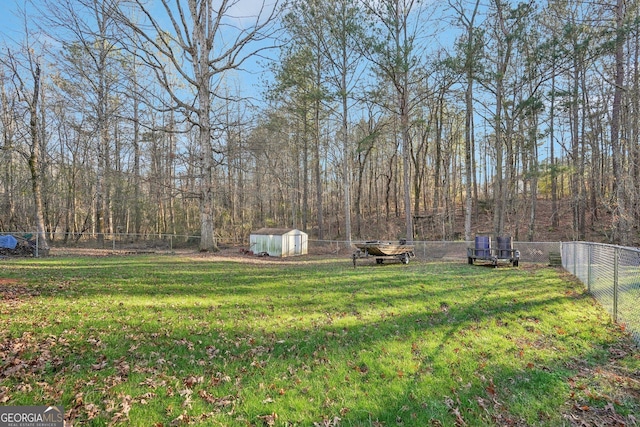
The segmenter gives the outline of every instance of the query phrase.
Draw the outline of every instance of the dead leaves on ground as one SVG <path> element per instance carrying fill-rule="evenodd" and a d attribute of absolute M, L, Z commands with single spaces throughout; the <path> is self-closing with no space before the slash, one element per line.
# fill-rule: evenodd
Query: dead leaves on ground
<path fill-rule="evenodd" d="M 16 383 L 15 388 L 0 386 L 0 404 L 11 401 L 14 391 L 27 392 L 37 387 L 48 401 L 60 401 L 64 386 L 42 382 L 40 378 L 45 370 L 56 369 L 63 376 L 79 369 L 86 371 L 74 386 L 75 394 L 71 408 L 67 413 L 67 421 L 80 423 L 100 418 L 109 426 L 127 425 L 131 411 L 136 405 L 147 406 L 157 399 L 167 397 L 180 402 L 166 409 L 172 426 L 192 425 L 222 414 L 233 416 L 240 401 L 239 395 L 216 391 L 228 389 L 227 384 L 243 380 L 221 372 L 209 376 L 189 374 L 182 377 L 172 373 L 176 364 L 175 355 L 162 356 L 159 352 L 149 352 L 146 359 L 137 357 L 142 338 L 129 348 L 125 355 L 111 360 L 105 353 L 109 346 L 93 335 L 80 341 L 86 344 L 84 352 L 95 355 L 94 360 L 83 368 L 64 360 L 58 355 L 74 346 L 63 336 L 50 336 L 40 340 L 32 333 L 26 332 L 18 338 L 5 338 L 0 344 L 0 378 L 10 378 Z M 611 364 L 595 369 L 580 365 L 578 374 L 567 380 L 571 389 L 570 408 L 564 416 L 571 425 L 638 425 L 638 420 L 632 415 L 622 415 L 618 408 L 628 396 L 637 400 L 640 396 L 640 376 L 636 373 L 623 372 L 614 362 L 634 353 L 632 348 L 616 347 L 610 350 Z M 464 403 L 467 397 L 461 399 L 455 389 L 443 401 L 457 427 L 470 425 L 466 418 L 471 410 L 491 424 L 524 426 L 523 421 L 511 418 L 506 403 L 501 401 L 508 391 L 500 390 L 493 379 L 478 375 L 481 394 Z M 184 338 L 172 340 L 173 344 L 187 350 L 181 357 L 190 359 L 194 352 L 198 352 L 194 366 L 212 366 L 213 361 L 223 363 L 226 356 L 235 361 L 242 360 L 246 368 L 238 374 L 260 374 L 265 367 L 273 348 L 248 337 L 235 337 L 237 354 L 224 353 L 215 346 L 192 342 Z M 270 394 L 262 401 L 266 410 L 278 397 L 287 394 L 286 388 L 274 383 L 260 386 Z M 346 362 L 356 376 L 364 378 L 371 374 L 373 367 L 363 362 Z M 144 391 L 137 394 L 119 392 L 122 384 L 128 382 L 133 374 L 145 378 L 134 384 Z M 273 426 L 281 422 L 276 412 L 266 412 L 255 420 L 258 425 Z M 318 366 L 331 365 L 323 356 L 324 349 L 309 354 L 309 360 Z M 339 426 L 341 417 L 336 415 L 313 423 L 314 426 Z M 418 357 L 422 350 L 414 341 L 410 348 L 411 354 Z M 605 385 L 612 385 L 620 394 L 610 395 L 603 391 Z M 86 397 L 87 389 L 103 400 L 88 401 Z M 411 374 L 398 369 L 396 375 L 400 380 Z M 290 367 L 288 373 L 291 378 L 297 378 L 297 368 Z M 193 410 L 197 403 L 199 409 L 204 404 L 208 411 Z M 336 405 L 330 402 L 322 407 L 328 409 Z M 349 412 L 349 408 L 342 408 L 340 416 Z M 403 420 L 399 417 L 396 424 L 403 425 Z"/>
<path fill-rule="evenodd" d="M 618 361 L 626 356 L 637 352 L 632 343 L 621 341 L 609 349 L 609 357 L 607 362 L 595 368 L 589 366 L 585 361 L 576 359 L 574 369 L 577 369 L 577 374 L 567 380 L 570 390 L 570 395 L 567 404 L 569 408 L 564 415 L 571 425 L 577 427 L 594 425 L 621 426 L 640 426 L 640 419 L 634 414 L 624 415 L 619 412 L 630 412 L 628 407 L 626 411 L 620 409 L 626 406 L 636 404 L 635 411 L 640 410 L 640 373 L 636 371 L 631 371 L 620 365 Z"/>
<path fill-rule="evenodd" d="M 164 418 L 172 426 L 194 425 L 218 417 L 222 414 L 241 420 L 235 412 L 243 404 L 240 390 L 248 376 L 260 376 L 268 370 L 276 352 L 286 351 L 285 356 L 297 360 L 281 375 L 292 382 L 286 384 L 278 378 L 266 380 L 257 392 L 265 392 L 256 402 L 264 405 L 258 416 L 243 420 L 247 425 L 262 426 L 281 425 L 287 421 L 275 404 L 291 395 L 296 386 L 300 394 L 315 399 L 313 388 L 301 383 L 312 369 L 328 369 L 341 363 L 324 345 L 303 347 L 308 341 L 294 343 L 275 336 L 250 335 L 226 336 L 220 332 L 220 339 L 204 343 L 196 338 L 176 336 L 161 308 L 157 308 L 151 321 L 167 322 L 147 333 L 145 328 L 128 328 L 123 334 L 122 355 L 113 355 L 113 330 L 99 327 L 87 328 L 44 337 L 26 332 L 18 337 L 6 337 L 0 343 L 0 379 L 10 378 L 10 386 L 0 385 L 0 404 L 10 402 L 14 394 L 38 391 L 45 400 L 60 402 L 63 392 L 72 397 L 66 419 L 79 425 L 91 420 L 108 425 L 125 425 L 134 420 L 136 408 L 161 403 Z M 615 369 L 585 369 L 568 381 L 572 392 L 566 417 L 572 425 L 638 425 L 634 417 L 621 415 L 620 405 L 625 396 L 610 394 L 587 379 L 598 378 L 599 384 L 611 383 L 637 399 L 640 395 L 639 378 Z M 466 426 L 481 417 L 489 425 L 524 425 L 522 420 L 511 418 L 505 399 L 509 392 L 498 381 L 478 375 L 479 381 L 461 393 L 454 389 L 438 402 L 448 409 L 451 424 Z M 345 377 L 346 383 L 380 379 L 405 381 L 419 377 L 410 367 L 390 367 L 382 374 L 374 360 L 366 359 L 366 363 L 355 357 L 345 363 L 350 372 Z M 518 355 L 527 371 L 540 367 L 526 358 L 526 352 L 550 348 L 553 343 L 548 336 L 539 333 L 540 319 L 528 316 L 523 322 L 525 329 L 532 334 L 529 341 L 516 342 Z M 316 427 L 338 427 L 349 411 L 334 396 L 317 400 L 318 406 L 330 413 L 319 420 L 308 420 Z M 317 335 L 327 341 L 343 340 L 348 331 L 328 328 L 348 312 L 326 313 L 310 323 Z M 1 309 L 12 310 L 35 293 L 31 290 L 17 285 L 2 294 L 5 304 Z M 415 340 L 406 350 L 415 361 L 422 361 L 428 352 Z M 389 422 L 372 421 L 373 425 L 411 425 L 408 415 Z M 187 314 L 193 326 L 187 330 L 196 336 L 204 327 L 193 314 Z M 632 350 L 617 348 L 611 350 L 611 359 L 626 357 Z M 566 337 L 571 331 L 553 325 L 552 336 Z M 439 311 L 450 317 L 454 310 L 447 302 L 440 302 Z M 509 318 L 495 318 L 496 327 L 507 327 Z M 453 353 L 466 352 L 465 344 L 457 343 Z M 97 323 L 111 320 L 101 310 Z M 418 373 L 431 375 L 433 367 L 424 367 Z M 394 313 L 383 312 L 380 319 L 395 317 Z M 75 354 L 72 360 L 63 359 L 60 355 Z M 41 380 L 52 377 L 51 384 Z M 115 326 L 127 323 L 113 321 Z M 247 310 L 242 316 L 253 314 Z M 150 345 L 158 345 L 150 352 Z M 460 383 L 460 391 L 467 386 Z M 55 375 L 43 374 L 54 371 Z"/>
<path fill-rule="evenodd" d="M 0 379 L 9 381 L 0 387 L 0 405 L 11 401 L 15 393 L 25 394 L 37 391 L 42 402 L 61 402 L 65 391 L 72 387 L 75 395 L 66 412 L 66 421 L 71 425 L 99 418 L 105 419 L 108 425 L 126 425 L 129 420 L 129 414 L 135 405 L 148 405 L 162 393 L 181 400 L 185 411 L 191 408 L 196 397 L 214 409 L 208 414 L 208 418 L 223 411 L 232 412 L 238 396 L 228 395 L 217 396 L 211 390 L 231 381 L 231 376 L 218 372 L 210 378 L 200 375 L 188 375 L 183 378 L 168 374 L 172 365 L 157 355 L 154 361 L 138 360 L 129 351 L 129 359 L 124 356 L 112 360 L 105 353 L 107 346 L 100 338 L 90 337 L 72 344 L 63 336 L 49 336 L 43 339 L 30 332 L 25 332 L 19 337 L 5 337 L 0 343 Z M 147 377 L 137 385 L 147 391 L 134 396 L 118 391 L 132 374 Z M 188 424 L 203 417 L 192 418 L 184 412 L 172 420 L 172 425 Z M 93 354 L 97 355 L 93 361 L 83 366 L 77 359 L 81 356 L 85 358 Z M 42 381 L 52 371 L 56 372 L 52 384 Z M 194 346 L 185 340 L 176 343 L 192 350 Z M 209 348 L 206 353 L 215 358 L 217 353 Z M 74 354 L 73 358 L 65 359 L 60 354 Z M 98 396 L 98 401 L 87 401 L 89 394 L 94 399 Z M 257 349 L 252 354 L 262 354 L 264 349 Z M 82 347 L 85 342 L 89 347 Z M 130 349 L 136 350 L 134 345 Z"/>

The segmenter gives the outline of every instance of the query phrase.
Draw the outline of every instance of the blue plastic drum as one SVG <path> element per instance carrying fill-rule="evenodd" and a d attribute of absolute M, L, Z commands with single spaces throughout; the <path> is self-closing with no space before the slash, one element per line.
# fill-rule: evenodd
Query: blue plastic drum
<path fill-rule="evenodd" d="M 490 236 L 475 236 L 475 253 L 476 257 L 481 258 L 489 258 L 491 255 L 490 251 L 491 245 L 491 240 Z"/>

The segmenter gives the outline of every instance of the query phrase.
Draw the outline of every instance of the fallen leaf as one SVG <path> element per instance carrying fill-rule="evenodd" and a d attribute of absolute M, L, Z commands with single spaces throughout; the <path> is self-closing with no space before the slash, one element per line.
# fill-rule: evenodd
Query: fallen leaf
<path fill-rule="evenodd" d="M 190 420 L 190 418 L 186 411 L 179 415 L 178 417 L 171 421 L 170 425 L 173 426 L 177 426 L 189 424 Z"/>
<path fill-rule="evenodd" d="M 184 381 L 185 386 L 190 389 L 192 389 L 195 385 L 200 384 L 204 382 L 204 377 L 202 376 L 197 377 L 193 376 L 188 376 Z"/>
<path fill-rule="evenodd" d="M 486 387 L 486 391 L 493 397 L 494 395 L 495 397 L 496 391 L 495 387 L 493 383 L 490 383 L 489 386 Z"/>
<path fill-rule="evenodd" d="M 96 371 L 101 370 L 107 367 L 107 363 L 108 364 L 106 360 L 103 360 L 99 362 L 91 365 L 92 370 Z"/>
<path fill-rule="evenodd" d="M 263 421 L 264 425 L 269 426 L 269 427 L 275 425 L 276 420 L 278 419 L 278 415 L 274 412 L 274 413 L 266 415 L 258 416 L 259 419 Z"/>

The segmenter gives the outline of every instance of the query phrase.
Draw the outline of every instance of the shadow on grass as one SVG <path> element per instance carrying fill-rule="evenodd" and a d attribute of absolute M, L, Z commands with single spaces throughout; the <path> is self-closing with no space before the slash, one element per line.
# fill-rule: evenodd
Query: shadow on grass
<path fill-rule="evenodd" d="M 95 395 L 91 405 L 104 406 L 99 418 L 106 422 L 110 415 L 104 402 L 117 400 L 118 395 L 148 396 L 162 409 L 145 414 L 140 400 L 131 411 L 130 420 L 170 423 L 185 410 L 193 418 L 215 411 L 215 419 L 226 425 L 260 424 L 261 416 L 277 412 L 281 423 L 305 425 L 342 418 L 342 425 L 427 425 L 434 422 L 453 424 L 557 425 L 571 392 L 571 378 L 580 366 L 596 366 L 607 358 L 606 348 L 617 340 L 607 324 L 598 323 L 598 311 L 584 294 L 547 271 L 491 270 L 447 264 L 421 264 L 357 270 L 325 264 L 263 268 L 249 267 L 226 262 L 206 264 L 119 261 L 118 266 L 136 269 L 113 276 L 111 262 L 96 271 L 97 264 L 64 268 L 68 286 L 50 294 L 50 308 L 60 310 L 56 321 L 39 331 L 68 344 L 49 350 L 62 362 L 48 366 L 31 380 L 61 386 L 63 404 L 73 407 L 77 392 Z M 210 396 L 230 396 L 235 410 L 213 404 Z M 90 421 L 85 404 L 76 411 L 79 420 Z M 584 315 L 583 324 L 574 321 Z"/>

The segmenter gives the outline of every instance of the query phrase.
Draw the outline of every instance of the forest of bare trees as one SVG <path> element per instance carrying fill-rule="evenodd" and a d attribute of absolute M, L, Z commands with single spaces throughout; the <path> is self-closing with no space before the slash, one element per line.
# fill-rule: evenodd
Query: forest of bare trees
<path fill-rule="evenodd" d="M 638 2 L 557 0 L 540 1 L 472 0 L 425 1 L 413 0 L 268 0 L 32 0 L 22 9 L 14 8 L 13 25 L 2 33 L 0 57 L 0 232 L 37 231 L 43 242 L 122 233 L 141 236 L 167 233 L 200 236 L 200 250 L 216 250 L 219 242 L 244 242 L 251 230 L 266 226 L 300 228 L 318 239 L 471 240 L 477 231 L 514 235 L 516 239 L 534 241 L 555 232 L 558 239 L 592 239 L 629 245 L 640 245 L 640 12 Z"/>

